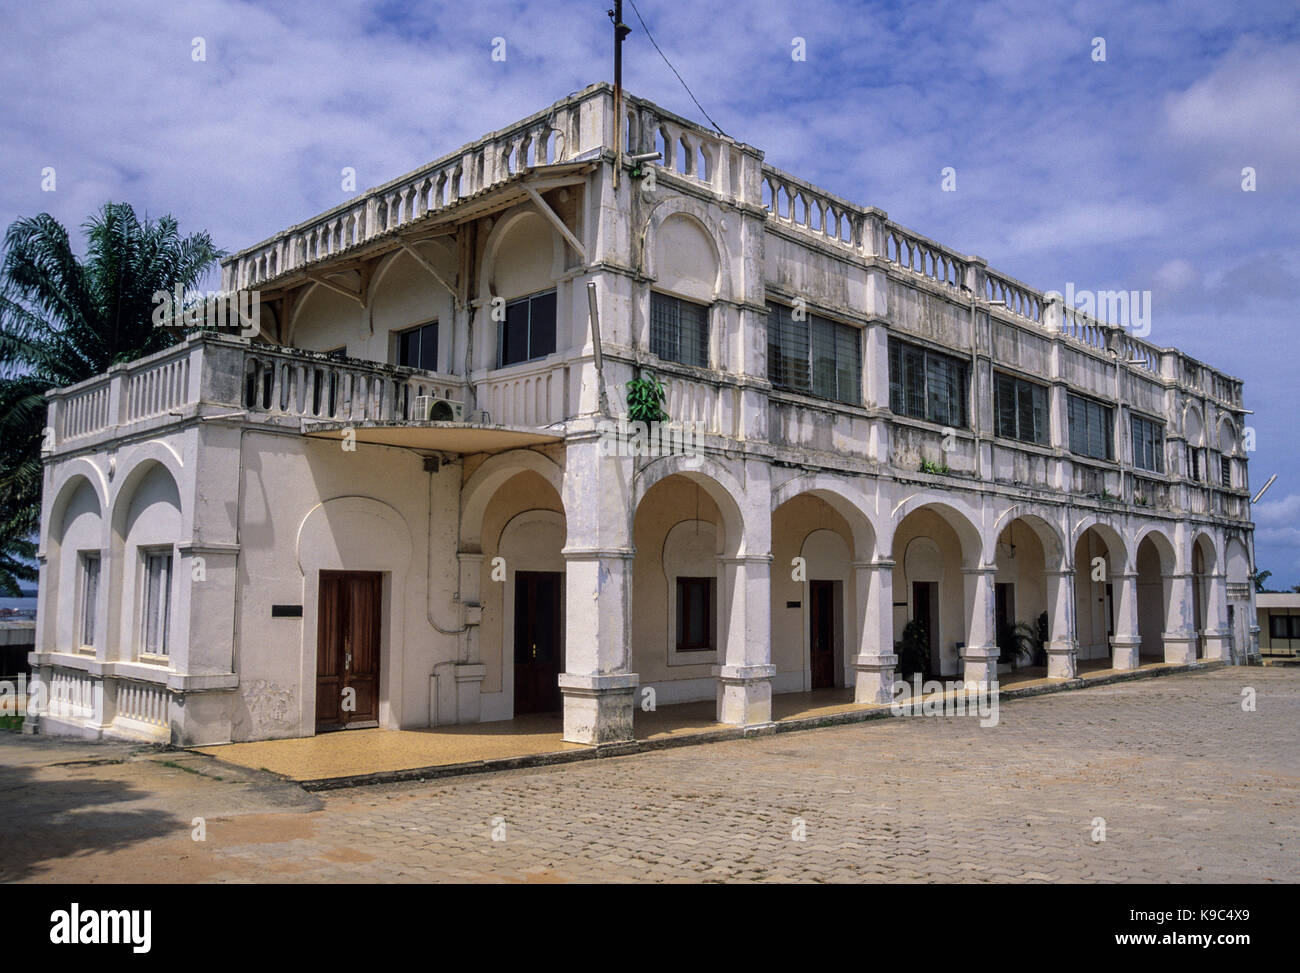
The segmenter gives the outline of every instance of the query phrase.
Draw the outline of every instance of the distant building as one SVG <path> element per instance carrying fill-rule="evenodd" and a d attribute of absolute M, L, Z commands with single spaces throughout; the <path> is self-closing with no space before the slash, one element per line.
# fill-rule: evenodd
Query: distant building
<path fill-rule="evenodd" d="M 1300 593 L 1260 593 L 1256 596 L 1257 618 L 1261 656 L 1285 656 L 1300 657 Z"/>
<path fill-rule="evenodd" d="M 995 680 L 1001 635 L 1015 622 L 1047 618 L 1046 676 L 1068 679 L 1079 667 L 1246 658 L 1254 647 L 1253 552 L 1241 382 L 1172 348 L 1156 346 L 858 205 L 765 164 L 763 153 L 629 96 L 617 118 L 612 88 L 598 84 L 228 258 L 223 289 L 259 291 L 260 333 L 253 339 L 204 334 L 49 397 L 36 666 L 51 690 L 40 731 L 207 743 L 301 736 L 340 726 L 424 727 L 562 710 L 565 739 L 590 745 L 628 740 L 642 705 L 715 698 L 720 722 L 767 726 L 773 694 L 851 686 L 859 703 L 889 701 L 905 624 L 920 621 L 933 674 Z M 667 385 L 668 445 L 622 423 L 628 382 L 650 373 Z M 661 152 L 661 161 L 616 170 L 616 130 L 631 155 Z M 599 312 L 600 346 L 590 325 L 588 284 Z"/>

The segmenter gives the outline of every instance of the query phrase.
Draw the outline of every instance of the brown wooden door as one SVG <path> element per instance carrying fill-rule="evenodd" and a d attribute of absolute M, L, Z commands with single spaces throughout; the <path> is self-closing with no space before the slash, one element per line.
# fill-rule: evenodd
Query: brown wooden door
<path fill-rule="evenodd" d="M 941 670 L 940 661 L 936 652 L 937 640 L 936 628 L 937 604 L 937 582 L 913 582 L 913 619 L 921 621 L 926 641 L 929 671 L 938 674 Z"/>
<path fill-rule="evenodd" d="M 811 689 L 834 688 L 834 582 L 810 580 L 809 586 L 810 649 Z"/>
<path fill-rule="evenodd" d="M 559 711 L 563 706 L 557 678 L 563 667 L 563 650 L 561 636 L 561 591 L 563 575 L 557 572 L 521 572 L 515 572 L 514 645 L 514 711 L 516 715 Z"/>
<path fill-rule="evenodd" d="M 382 574 L 370 572 L 326 572 L 321 573 L 318 621 L 317 684 L 317 729 L 335 729 L 361 725 L 376 725 L 378 718 L 379 669 L 382 591 Z"/>

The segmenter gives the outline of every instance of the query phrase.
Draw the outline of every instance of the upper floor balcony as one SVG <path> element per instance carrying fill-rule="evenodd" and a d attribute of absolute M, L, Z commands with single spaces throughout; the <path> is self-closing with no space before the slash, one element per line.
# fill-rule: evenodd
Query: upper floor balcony
<path fill-rule="evenodd" d="M 492 382 L 479 393 L 500 406 L 496 418 L 488 408 L 467 409 L 467 386 L 463 377 L 252 343 L 248 340 L 204 331 L 164 351 L 114 367 L 101 376 L 49 393 L 45 455 L 53 457 L 114 447 L 119 439 L 153 436 L 183 425 L 211 421 L 240 422 L 336 440 L 347 429 L 358 441 L 458 453 L 492 451 L 559 441 L 552 424 L 561 419 L 562 405 L 539 394 L 552 375 L 519 377 L 509 386 Z M 454 421 L 428 421 L 415 412 L 418 397 L 429 396 L 461 405 L 461 419 Z"/>
<path fill-rule="evenodd" d="M 269 311 L 268 345 L 205 335 L 50 396 L 48 451 L 59 455 L 190 421 L 241 421 L 336 438 L 345 427 L 360 441 L 464 453 L 560 440 L 567 420 L 596 414 L 594 351 L 583 281 L 598 281 L 604 313 L 606 380 L 615 415 L 622 382 L 648 364 L 668 386 L 668 416 L 718 440 L 755 442 L 782 462 L 832 465 L 845 471 L 968 481 L 1209 516 L 1247 518 L 1245 454 L 1220 448 L 1216 417 L 1243 418 L 1241 382 L 1176 350 L 1152 343 L 890 220 L 883 211 L 850 202 L 764 163 L 761 152 L 628 95 L 617 121 L 610 86 L 596 85 L 228 258 L 222 266 L 225 290 L 257 289 Z M 758 286 L 714 291 L 712 358 L 702 365 L 660 359 L 650 351 L 650 290 L 663 285 L 638 264 L 634 205 L 610 187 L 617 128 L 629 153 L 660 152 L 657 170 L 664 197 L 686 197 L 727 216 L 725 234 L 743 224 L 763 236 L 767 265 Z M 811 309 L 856 327 L 861 393 L 836 402 L 780 385 L 762 349 L 769 348 L 760 302 L 807 297 Z M 541 236 L 497 237 L 518 211 L 532 207 L 532 226 L 555 233 L 554 254 L 509 298 L 560 288 L 553 353 L 504 364 L 489 307 L 503 274 L 490 260 L 528 262 Z M 950 425 L 894 409 L 884 343 L 897 337 L 969 362 L 968 420 Z M 995 385 L 1000 374 L 1024 375 L 1050 392 L 1048 431 L 1039 439 L 1003 435 L 995 411 Z M 1107 403 L 1115 441 L 1105 456 L 1072 451 L 1067 403 L 1076 393 Z M 430 320 L 440 324 L 441 361 L 458 374 L 398 367 L 384 342 Z M 1139 467 L 1129 441 L 1131 413 L 1164 422 L 1163 462 Z M 460 402 L 466 421 L 450 427 L 420 422 L 412 407 L 420 394 Z M 393 294 L 400 259 L 411 269 L 400 319 L 374 326 L 375 292 Z M 816 294 L 807 281 L 861 281 L 866 274 L 883 283 L 878 294 L 855 304 L 866 288 L 841 287 L 844 298 Z M 354 357 L 325 355 L 346 341 Z M 281 347 L 305 342 L 321 352 Z"/>

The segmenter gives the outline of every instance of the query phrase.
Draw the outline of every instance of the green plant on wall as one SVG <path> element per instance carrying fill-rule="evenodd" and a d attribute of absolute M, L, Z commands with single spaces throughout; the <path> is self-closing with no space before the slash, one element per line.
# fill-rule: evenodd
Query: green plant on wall
<path fill-rule="evenodd" d="M 647 423 L 667 421 L 668 416 L 663 406 L 666 401 L 666 391 L 664 386 L 650 371 L 645 371 L 627 383 L 627 404 L 630 421 Z"/>
<path fill-rule="evenodd" d="M 952 472 L 947 464 L 942 462 L 933 462 L 923 459 L 920 465 L 920 471 L 927 474 L 944 475 L 948 475 Z"/>

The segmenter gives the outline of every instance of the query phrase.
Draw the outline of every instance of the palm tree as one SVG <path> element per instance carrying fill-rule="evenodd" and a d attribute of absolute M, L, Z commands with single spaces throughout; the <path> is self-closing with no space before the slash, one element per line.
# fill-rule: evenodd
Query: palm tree
<path fill-rule="evenodd" d="M 129 204 L 109 202 L 83 224 L 87 240 L 86 258 L 81 260 L 74 254 L 67 229 L 47 213 L 15 221 L 6 229 L 0 275 L 0 592 L 16 591 L 18 580 L 34 580 L 35 572 L 25 563 L 34 550 L 31 540 L 38 526 L 42 466 L 40 452 L 46 413 L 44 395 L 47 390 L 73 384 L 105 372 L 113 364 L 129 361 L 168 347 L 176 340 L 176 331 L 153 326 L 154 293 L 197 289 L 214 262 L 224 256 L 205 231 L 182 238 L 173 216 L 141 221 Z"/>

